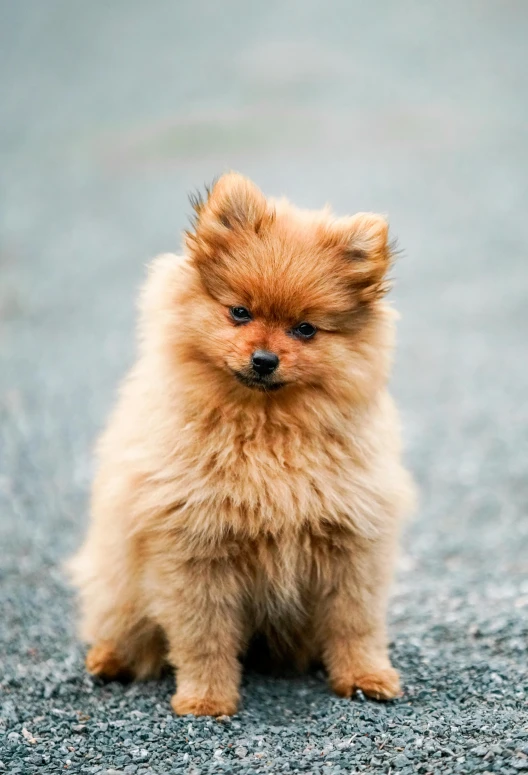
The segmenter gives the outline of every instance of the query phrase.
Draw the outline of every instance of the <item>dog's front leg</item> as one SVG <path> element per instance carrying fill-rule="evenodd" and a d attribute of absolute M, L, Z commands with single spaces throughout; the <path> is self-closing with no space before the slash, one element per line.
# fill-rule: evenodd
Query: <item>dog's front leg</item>
<path fill-rule="evenodd" d="M 385 622 L 389 584 L 391 579 L 395 547 L 395 538 L 390 536 L 380 540 L 370 541 L 363 539 L 354 541 L 347 551 L 336 558 L 327 590 L 321 597 L 316 610 L 316 625 L 323 661 L 328 672 L 331 686 L 339 696 L 350 697 L 357 688 L 376 700 L 390 700 L 400 695 L 399 673 L 390 665 Z"/>
<path fill-rule="evenodd" d="M 174 711 L 181 716 L 187 714 L 216 716 L 235 714 L 238 705 L 241 668 L 238 656 L 243 646 L 243 616 L 242 585 L 227 561 L 209 563 L 186 563 L 178 567 L 176 578 L 167 579 L 162 607 L 157 616 L 166 633 L 169 645 L 169 660 L 176 670 L 177 690 L 171 701 Z"/>

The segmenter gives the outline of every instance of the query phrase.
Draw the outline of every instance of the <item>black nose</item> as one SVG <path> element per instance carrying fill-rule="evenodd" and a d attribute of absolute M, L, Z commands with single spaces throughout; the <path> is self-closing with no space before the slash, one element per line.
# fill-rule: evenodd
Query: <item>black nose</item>
<path fill-rule="evenodd" d="M 254 371 L 261 376 L 265 376 L 271 374 L 277 367 L 279 363 L 279 357 L 273 353 L 262 350 L 258 350 L 253 353 L 251 360 Z"/>

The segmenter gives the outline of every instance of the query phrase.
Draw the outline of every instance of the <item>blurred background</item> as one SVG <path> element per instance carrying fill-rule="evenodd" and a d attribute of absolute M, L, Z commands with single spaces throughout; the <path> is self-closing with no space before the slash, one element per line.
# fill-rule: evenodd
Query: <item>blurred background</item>
<path fill-rule="evenodd" d="M 229 168 L 250 175 L 267 195 L 285 195 L 301 206 L 320 207 L 329 201 L 340 215 L 368 209 L 386 213 L 403 252 L 394 270 L 393 299 L 401 314 L 393 387 L 402 409 L 407 459 L 422 489 L 420 511 L 408 531 L 391 622 L 402 638 L 420 638 L 432 622 L 458 635 L 499 620 L 517 641 L 526 634 L 528 547 L 528 272 L 526 242 L 528 159 L 528 7 L 519 0 L 369 2 L 307 0 L 217 3 L 120 0 L 73 3 L 63 0 L 3 2 L 0 7 L 0 536 L 6 643 L 19 650 L 22 630 L 39 637 L 43 651 L 54 652 L 57 627 L 73 643 L 69 602 L 57 564 L 78 544 L 85 523 L 94 439 L 110 408 L 118 380 L 133 358 L 136 295 L 149 259 L 160 251 L 177 251 L 190 208 L 186 195 Z M 65 615 L 56 617 L 57 599 Z"/>

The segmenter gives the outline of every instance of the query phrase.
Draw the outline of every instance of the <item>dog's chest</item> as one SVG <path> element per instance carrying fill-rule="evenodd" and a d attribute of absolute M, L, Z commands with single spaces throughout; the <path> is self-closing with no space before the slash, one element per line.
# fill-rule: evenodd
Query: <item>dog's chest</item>
<path fill-rule="evenodd" d="M 283 619 L 285 627 L 288 621 L 299 622 L 308 614 L 318 594 L 323 594 L 333 577 L 335 568 L 348 551 L 353 535 L 334 526 L 320 527 L 314 531 L 311 525 L 305 523 L 295 530 L 286 529 L 281 532 L 263 532 L 250 538 L 241 534 L 227 535 L 211 548 L 215 556 L 215 560 L 225 564 L 238 575 L 247 596 L 247 605 L 258 626 L 266 621 L 275 622 Z"/>
<path fill-rule="evenodd" d="M 179 491 L 175 499 L 180 505 L 176 514 L 176 554 L 183 560 L 203 562 L 206 567 L 225 567 L 240 577 L 242 587 L 248 594 L 248 605 L 258 621 L 275 620 L 284 616 L 300 620 L 309 609 L 314 592 L 332 577 L 332 569 L 349 548 L 354 535 L 353 512 L 355 469 L 357 465 L 345 444 L 333 438 L 304 439 L 298 435 L 285 433 L 263 439 L 244 439 L 236 444 L 228 438 L 219 443 L 205 445 L 199 456 L 189 461 L 175 483 Z"/>
<path fill-rule="evenodd" d="M 354 534 L 353 516 L 354 512 L 353 461 L 344 457 L 327 456 L 319 450 L 310 459 L 299 448 L 291 460 L 279 449 L 242 450 L 235 459 L 225 453 L 220 461 L 217 457 L 202 461 L 204 476 L 199 477 L 200 486 L 191 491 L 181 514 L 187 546 L 195 557 L 197 551 L 205 561 L 226 561 L 240 569 L 257 596 L 260 592 L 268 600 L 274 589 L 279 591 L 278 598 L 293 600 L 301 596 L 303 587 L 310 586 L 312 578 L 320 577 Z"/>
<path fill-rule="evenodd" d="M 221 526 L 228 531 L 252 536 L 284 534 L 285 530 L 298 531 L 301 525 L 306 525 L 316 533 L 321 522 L 337 522 L 349 510 L 354 496 L 357 468 L 353 452 L 343 439 L 329 436 L 307 437 L 299 433 L 283 432 L 271 433 L 245 437 L 213 438 L 200 454 L 186 464 L 180 484 L 184 498 L 200 511 L 200 525 L 205 528 L 210 521 L 211 529 Z"/>

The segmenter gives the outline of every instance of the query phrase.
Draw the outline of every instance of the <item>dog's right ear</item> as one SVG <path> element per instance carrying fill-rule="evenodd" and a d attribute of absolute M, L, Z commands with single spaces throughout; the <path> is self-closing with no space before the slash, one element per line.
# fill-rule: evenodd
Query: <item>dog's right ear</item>
<path fill-rule="evenodd" d="M 236 235 L 250 232 L 259 233 L 267 221 L 270 215 L 264 195 L 250 180 L 237 173 L 231 172 L 220 177 L 211 190 L 207 189 L 207 198 L 196 195 L 190 197 L 195 214 L 191 229 L 186 232 L 186 245 L 191 255 L 198 264 L 212 258 L 226 248 Z"/>

